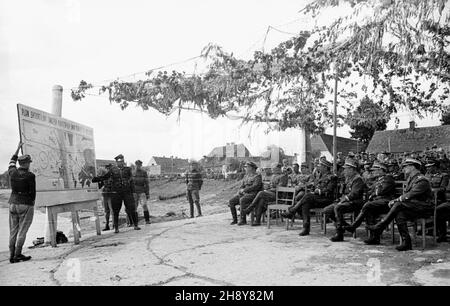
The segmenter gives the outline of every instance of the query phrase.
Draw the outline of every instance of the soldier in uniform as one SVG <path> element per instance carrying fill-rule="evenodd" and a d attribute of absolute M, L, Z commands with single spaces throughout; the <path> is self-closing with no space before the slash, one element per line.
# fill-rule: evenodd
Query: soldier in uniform
<path fill-rule="evenodd" d="M 198 168 L 198 163 L 192 160 L 190 163 L 190 169 L 185 175 L 187 190 L 187 198 L 189 202 L 190 208 L 190 218 L 194 218 L 194 202 L 198 213 L 197 217 L 201 217 L 202 215 L 201 211 L 199 191 L 200 191 L 203 183 L 202 175 Z"/>
<path fill-rule="evenodd" d="M 366 219 L 366 224 L 371 225 L 375 224 L 376 219 L 379 215 L 387 213 L 389 209 L 388 203 L 395 197 L 395 182 L 393 176 L 387 173 L 387 168 L 385 164 L 376 161 L 371 169 L 373 172 L 373 176 L 375 180 L 368 192 L 368 201 L 363 206 L 360 213 L 352 224 L 343 228 L 352 233 L 359 227 L 364 219 Z M 373 233 L 373 231 L 369 231 L 369 238 L 363 242 L 370 245 L 375 245 L 380 244 L 380 236 Z"/>
<path fill-rule="evenodd" d="M 32 223 L 34 214 L 34 207 L 36 195 L 36 182 L 35 175 L 29 169 L 32 160 L 29 154 L 18 157 L 19 150 L 24 143 L 20 142 L 10 161 L 8 169 L 8 174 L 10 179 L 11 193 L 9 200 L 9 218 L 10 234 L 9 239 L 10 263 L 16 263 L 22 261 L 27 261 L 31 259 L 31 256 L 26 256 L 22 254 L 22 249 L 26 239 L 26 235 Z M 17 169 L 16 164 L 18 160 L 19 168 Z"/>
<path fill-rule="evenodd" d="M 425 166 L 426 168 L 426 172 L 425 176 L 430 182 L 431 188 L 436 190 L 438 203 L 442 203 L 446 201 L 445 192 L 447 187 L 449 183 L 449 177 L 447 173 L 439 171 L 439 162 L 433 159 L 430 159 Z"/>
<path fill-rule="evenodd" d="M 111 199 L 111 179 L 108 179 L 103 181 L 99 181 L 98 184 L 99 189 L 102 189 L 103 205 L 104 210 L 105 214 L 105 220 L 106 224 L 104 229 L 102 230 L 105 231 L 109 231 L 110 229 L 109 225 L 110 215 L 112 210 Z M 99 174 L 99 175 L 103 175 L 109 171 L 109 170 L 112 166 L 112 164 L 107 164 L 104 169 L 100 167 Z"/>
<path fill-rule="evenodd" d="M 448 173 L 449 170 L 450 172 L 450 161 L 447 157 L 445 153 L 441 147 L 438 152 L 438 160 L 440 165 L 440 169 L 445 172 Z"/>
<path fill-rule="evenodd" d="M 345 158 L 344 160 L 342 152 L 338 152 L 337 155 L 336 164 L 342 166 L 345 162 Z"/>
<path fill-rule="evenodd" d="M 395 248 L 399 251 L 412 250 L 412 245 L 407 226 L 407 221 L 416 219 L 419 217 L 426 217 L 432 215 L 434 206 L 431 202 L 432 194 L 430 183 L 426 177 L 419 172 L 422 165 L 420 161 L 412 158 L 407 158 L 402 165 L 402 169 L 407 177 L 406 186 L 403 193 L 400 197 L 389 202 L 390 211 L 380 222 L 372 226 L 367 226 L 368 229 L 374 231 L 376 235 L 380 235 L 390 222 L 395 218 L 398 230 L 402 239 L 402 243 Z"/>
<path fill-rule="evenodd" d="M 282 217 L 289 218 L 293 217 L 296 212 L 301 210 L 303 221 L 303 231 L 298 235 L 302 236 L 309 235 L 310 229 L 310 209 L 315 208 L 322 208 L 333 202 L 337 184 L 337 177 L 330 172 L 332 165 L 328 160 L 321 160 L 319 165 L 322 175 L 321 177 L 314 186 L 314 191 L 306 193 L 293 207 L 289 208 L 288 213 L 282 213 Z"/>
<path fill-rule="evenodd" d="M 237 194 L 229 200 L 229 205 L 232 217 L 231 225 L 238 223 L 237 216 L 236 205 L 240 205 L 241 219 L 245 224 L 246 223 L 244 210 L 252 201 L 256 197 L 257 193 L 263 189 L 263 185 L 262 178 L 261 174 L 256 173 L 257 165 L 250 161 L 245 164 L 245 169 L 246 173 L 242 181 L 241 185 Z"/>
<path fill-rule="evenodd" d="M 117 165 L 111 167 L 106 174 L 99 176 L 93 178 L 92 182 L 97 182 L 111 179 L 111 202 L 113 213 L 113 225 L 116 233 L 119 233 L 118 223 L 119 219 L 119 214 L 123 201 L 128 216 L 134 225 L 134 230 L 140 230 L 136 217 L 135 210 L 135 203 L 133 195 L 134 187 L 132 179 L 132 171 L 130 167 L 125 166 L 124 156 L 121 154 L 115 157 L 116 163 Z"/>
<path fill-rule="evenodd" d="M 266 209 L 269 202 L 275 201 L 276 197 L 276 189 L 278 186 L 282 187 L 286 187 L 288 182 L 288 178 L 287 174 L 282 172 L 282 164 L 275 164 L 272 168 L 273 175 L 269 184 L 268 189 L 260 191 L 253 200 L 252 202 L 244 211 L 245 214 L 249 214 L 256 207 L 256 219 L 252 226 L 260 226 L 261 217 L 263 213 Z M 241 218 L 241 222 L 237 224 L 239 225 L 246 224 L 245 219 Z"/>
<path fill-rule="evenodd" d="M 299 201 L 304 195 L 307 188 L 313 186 L 314 184 L 313 180 L 306 162 L 303 162 L 301 168 L 301 173 L 296 174 L 291 176 L 291 181 L 292 185 L 295 189 L 295 195 L 296 201 Z M 295 170 L 295 165 L 294 167 L 294 172 Z M 297 166 L 298 168 L 298 164 L 296 164 Z"/>
<path fill-rule="evenodd" d="M 144 217 L 146 224 L 150 224 L 150 216 L 148 207 L 147 202 L 150 198 L 149 193 L 149 186 L 148 175 L 146 171 L 142 169 L 142 164 L 143 164 L 141 160 L 135 161 L 136 168 L 134 172 L 133 172 L 134 194 L 135 201 L 136 219 L 139 220 L 138 215 L 138 209 L 140 202 L 143 209 Z"/>
<path fill-rule="evenodd" d="M 344 230 L 344 226 L 347 225 L 344 220 L 344 213 L 346 213 L 360 210 L 363 204 L 363 196 L 366 186 L 363 179 L 358 173 L 356 161 L 351 159 L 347 159 L 343 167 L 346 181 L 346 186 L 343 194 L 340 200 L 324 208 L 325 219 L 329 218 L 335 221 L 336 233 L 330 240 L 334 242 L 343 241 Z"/>
<path fill-rule="evenodd" d="M 374 182 L 375 178 L 376 179 L 373 175 L 371 171 L 372 163 L 367 160 L 364 164 L 364 170 L 361 176 L 364 180 L 365 183 L 369 189 L 371 189 L 370 188 Z"/>
<path fill-rule="evenodd" d="M 438 243 L 447 241 L 447 221 L 450 221 L 450 202 L 444 202 L 446 203 L 439 204 L 436 210 L 436 225 L 438 237 L 437 240 Z"/>

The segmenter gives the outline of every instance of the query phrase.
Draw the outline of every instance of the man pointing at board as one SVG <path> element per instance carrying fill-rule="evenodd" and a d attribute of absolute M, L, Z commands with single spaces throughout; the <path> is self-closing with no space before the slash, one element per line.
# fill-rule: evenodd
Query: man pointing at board
<path fill-rule="evenodd" d="M 20 142 L 9 164 L 8 172 L 10 179 L 12 192 L 9 201 L 9 214 L 10 236 L 9 242 L 10 256 L 10 263 L 13 263 L 30 260 L 32 256 L 24 256 L 22 253 L 22 249 L 26 239 L 26 235 L 33 220 L 34 212 L 34 204 L 36 196 L 36 186 L 35 175 L 29 171 L 30 164 L 32 161 L 30 155 L 23 155 L 19 157 L 18 156 L 19 151 L 23 144 L 24 143 Z M 17 160 L 19 163 L 19 168 L 16 167 Z"/>

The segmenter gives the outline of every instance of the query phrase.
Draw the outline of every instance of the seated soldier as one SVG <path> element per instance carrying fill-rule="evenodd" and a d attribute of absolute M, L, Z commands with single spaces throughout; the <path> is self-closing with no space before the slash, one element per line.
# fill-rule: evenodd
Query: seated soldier
<path fill-rule="evenodd" d="M 369 189 L 373 184 L 375 179 L 376 179 L 373 174 L 371 169 L 372 165 L 372 163 L 368 161 L 366 161 L 363 166 L 364 168 L 362 175 L 361 175 L 365 183 Z"/>
<path fill-rule="evenodd" d="M 440 165 L 438 161 L 433 159 L 427 160 L 426 166 L 426 172 L 425 176 L 430 182 L 432 189 L 436 190 L 437 194 L 438 203 L 442 203 L 446 201 L 445 193 L 449 180 L 448 174 L 439 169 Z"/>
<path fill-rule="evenodd" d="M 363 204 L 363 195 L 366 187 L 362 178 L 358 173 L 356 162 L 352 159 L 347 159 L 343 167 L 344 169 L 344 174 L 346 181 L 344 193 L 340 200 L 324 208 L 324 212 L 326 220 L 329 218 L 335 221 L 336 233 L 330 240 L 334 242 L 343 241 L 344 225 L 347 225 L 344 220 L 344 213 L 359 211 Z"/>
<path fill-rule="evenodd" d="M 310 188 L 314 186 L 313 176 L 311 174 L 308 167 L 306 162 L 304 162 L 301 166 L 301 173 L 296 174 L 294 173 L 291 177 L 291 182 L 293 187 L 295 187 L 295 197 L 296 201 L 299 201 L 304 195 L 307 188 Z M 294 172 L 295 170 L 295 165 L 299 166 L 297 165 L 299 164 L 294 164 Z"/>
<path fill-rule="evenodd" d="M 371 169 L 373 172 L 373 176 L 376 180 L 370 188 L 368 192 L 368 201 L 363 206 L 359 214 L 352 225 L 343 227 L 345 229 L 352 233 L 359 227 L 364 219 L 365 217 L 367 226 L 375 224 L 376 218 L 381 214 L 386 214 L 389 210 L 388 204 L 395 196 L 395 182 L 391 174 L 387 174 L 387 168 L 385 164 L 376 161 Z M 373 231 L 369 231 L 369 238 L 363 242 L 370 245 L 375 245 L 380 244 L 380 236 L 373 233 Z"/>
<path fill-rule="evenodd" d="M 281 215 L 286 218 L 292 218 L 296 212 L 301 210 L 303 221 L 303 231 L 298 235 L 302 236 L 309 235 L 310 229 L 310 209 L 315 208 L 322 208 L 333 202 L 337 184 L 337 177 L 330 172 L 332 165 L 328 160 L 321 160 L 319 164 L 320 172 L 323 174 L 314 186 L 314 191 L 306 193 L 300 200 L 296 202 L 296 205 L 290 208 L 287 213 L 282 213 Z"/>
<path fill-rule="evenodd" d="M 450 223 L 450 202 L 444 202 L 446 203 L 439 204 L 436 210 L 436 222 L 437 234 L 438 236 L 437 241 L 438 243 L 447 241 L 447 221 L 449 221 Z"/>
<path fill-rule="evenodd" d="M 430 183 L 426 177 L 420 173 L 421 162 L 412 158 L 407 158 L 402 165 L 402 169 L 407 179 L 406 186 L 403 193 L 400 197 L 389 202 L 390 211 L 380 222 L 372 226 L 367 226 L 368 229 L 374 231 L 374 235 L 381 235 L 382 232 L 395 217 L 398 230 L 402 239 L 402 243 L 395 248 L 399 251 L 412 250 L 412 244 L 407 225 L 407 220 L 414 220 L 421 217 L 427 217 L 432 215 L 434 206 L 431 200 L 432 194 Z"/>
<path fill-rule="evenodd" d="M 256 208 L 256 221 L 251 226 L 256 226 L 260 225 L 261 217 L 267 206 L 267 202 L 268 203 L 276 200 L 276 189 L 278 186 L 282 187 L 286 187 L 288 182 L 288 178 L 287 174 L 281 171 L 282 165 L 280 164 L 275 164 L 272 169 L 273 174 L 271 180 L 267 189 L 259 192 L 253 200 L 251 204 L 243 211 L 245 212 L 240 214 L 244 216 L 238 224 L 238 225 L 242 225 L 246 224 L 245 215 L 250 214 L 253 209 Z"/>
<path fill-rule="evenodd" d="M 244 218 L 245 221 L 245 215 L 242 210 L 249 205 L 256 196 L 259 191 L 263 189 L 262 177 L 260 173 L 256 173 L 257 165 L 250 161 L 245 164 L 245 169 L 246 173 L 242 181 L 238 194 L 231 198 L 229 202 L 230 211 L 233 219 L 231 225 L 238 223 L 237 216 L 236 205 L 240 205 L 241 219 Z"/>

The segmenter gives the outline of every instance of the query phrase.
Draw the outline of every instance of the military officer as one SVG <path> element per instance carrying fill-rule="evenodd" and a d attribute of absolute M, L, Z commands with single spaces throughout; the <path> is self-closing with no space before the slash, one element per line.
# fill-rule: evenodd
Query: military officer
<path fill-rule="evenodd" d="M 395 182 L 392 175 L 388 174 L 386 164 L 376 161 L 371 169 L 373 172 L 373 176 L 375 180 L 368 192 L 368 201 L 363 206 L 359 214 L 351 225 L 343 227 L 345 229 L 352 233 L 359 227 L 364 219 L 366 219 L 366 224 L 371 225 L 375 224 L 375 219 L 381 214 L 386 214 L 389 210 L 388 204 L 395 196 Z M 373 233 L 373 231 L 369 231 L 369 238 L 363 242 L 370 245 L 380 244 L 380 236 Z"/>
<path fill-rule="evenodd" d="M 229 204 L 228 205 L 230 208 L 232 219 L 231 225 L 238 223 L 237 216 L 236 205 L 240 205 L 241 219 L 245 219 L 245 214 L 243 211 L 252 201 L 256 197 L 257 193 L 263 189 L 263 185 L 262 178 L 261 174 L 256 173 L 257 166 L 254 162 L 248 161 L 245 165 L 245 169 L 246 173 L 242 181 L 241 185 L 237 194 L 229 200 Z"/>
<path fill-rule="evenodd" d="M 430 182 L 432 189 L 436 190 L 437 194 L 438 203 L 442 203 L 446 201 L 445 194 L 446 189 L 449 183 L 449 178 L 448 174 L 444 172 L 438 171 L 439 166 L 440 166 L 439 162 L 433 159 L 430 159 L 425 166 L 427 170 L 425 176 Z"/>
<path fill-rule="evenodd" d="M 113 212 L 113 225 L 116 233 L 119 233 L 118 223 L 119 219 L 119 214 L 123 201 L 128 216 L 133 224 L 135 230 L 140 230 L 136 217 L 135 210 L 135 203 L 133 193 L 134 186 L 132 178 L 132 171 L 130 167 L 125 166 L 124 157 L 121 153 L 115 157 L 116 165 L 111 167 L 106 174 L 99 176 L 93 178 L 92 182 L 97 182 L 111 179 L 111 204 Z"/>
<path fill-rule="evenodd" d="M 278 186 L 282 187 L 286 187 L 288 182 L 288 178 L 287 174 L 282 172 L 282 164 L 275 164 L 272 168 L 273 175 L 269 184 L 268 189 L 260 191 L 253 200 L 251 204 L 244 210 L 244 218 L 241 218 L 241 222 L 237 224 L 240 225 L 246 224 L 245 215 L 250 213 L 256 207 L 256 219 L 252 226 L 260 226 L 261 217 L 266 208 L 268 203 L 276 200 L 276 189 Z"/>
<path fill-rule="evenodd" d="M 329 218 L 335 221 L 336 233 L 330 240 L 334 242 L 343 241 L 344 227 L 345 223 L 343 214 L 348 212 L 359 211 L 363 204 L 363 196 L 366 186 L 363 179 L 358 173 L 358 167 L 355 160 L 347 159 L 343 167 L 344 169 L 344 174 L 346 181 L 346 186 L 343 194 L 340 200 L 324 208 L 325 218 Z"/>
<path fill-rule="evenodd" d="M 374 182 L 375 178 L 373 175 L 371 168 L 372 167 L 372 163 L 368 161 L 365 161 L 364 164 L 364 170 L 361 176 L 368 187 L 369 188 L 371 187 Z"/>
<path fill-rule="evenodd" d="M 150 198 L 149 193 L 149 184 L 147 171 L 141 168 L 143 163 L 140 159 L 135 162 L 136 169 L 133 173 L 134 193 L 136 212 L 136 217 L 139 221 L 138 214 L 138 208 L 140 203 L 143 209 L 144 217 L 146 224 L 150 224 L 150 216 L 148 207 L 147 202 Z"/>
<path fill-rule="evenodd" d="M 189 166 L 190 170 L 186 172 L 185 178 L 187 190 L 187 197 L 190 207 L 190 218 L 194 218 L 194 202 L 197 209 L 197 213 L 198 213 L 197 217 L 202 217 L 200 202 L 200 197 L 199 192 L 201 189 L 203 182 L 202 175 L 198 168 L 198 162 L 191 160 Z"/>
<path fill-rule="evenodd" d="M 332 165 L 328 160 L 321 160 L 319 165 L 322 176 L 316 183 L 314 186 L 314 191 L 306 193 L 293 207 L 289 208 L 288 213 L 282 213 L 282 216 L 286 218 L 292 218 L 297 211 L 301 210 L 303 221 L 303 229 L 299 235 L 302 236 L 309 235 L 310 229 L 310 209 L 315 208 L 322 208 L 333 202 L 337 184 L 337 177 L 330 172 Z"/>
<path fill-rule="evenodd" d="M 27 261 L 31 259 L 31 256 L 26 256 L 21 253 L 25 242 L 27 233 L 32 223 L 34 214 L 34 207 L 36 195 L 36 180 L 35 175 L 29 170 L 32 160 L 30 155 L 23 155 L 19 157 L 18 154 L 23 144 L 24 143 L 20 142 L 10 161 L 8 169 L 8 174 L 10 179 L 11 189 L 11 194 L 9 200 L 9 219 L 10 235 L 9 237 L 10 263 L 16 263 L 22 261 Z M 19 163 L 19 168 L 16 167 L 17 160 Z"/>
<path fill-rule="evenodd" d="M 430 183 L 426 177 L 420 173 L 420 169 L 422 166 L 421 162 L 416 159 L 408 158 L 402 163 L 402 169 L 407 179 L 403 195 L 389 202 L 390 211 L 388 213 L 380 222 L 375 225 L 366 227 L 370 230 L 374 231 L 376 235 L 380 235 L 390 222 L 395 218 L 398 230 L 402 239 L 402 243 L 395 248 L 399 251 L 412 250 L 412 245 L 407 226 L 407 221 L 415 219 L 419 217 L 426 217 L 433 214 L 433 204 L 431 203 L 432 193 Z"/>
<path fill-rule="evenodd" d="M 303 162 L 301 166 L 301 173 L 291 176 L 291 180 L 292 186 L 296 188 L 295 189 L 296 201 L 299 201 L 304 195 L 307 188 L 313 186 L 314 184 L 313 179 L 312 181 L 312 176 L 306 162 Z M 294 169 L 295 171 L 295 166 Z"/>

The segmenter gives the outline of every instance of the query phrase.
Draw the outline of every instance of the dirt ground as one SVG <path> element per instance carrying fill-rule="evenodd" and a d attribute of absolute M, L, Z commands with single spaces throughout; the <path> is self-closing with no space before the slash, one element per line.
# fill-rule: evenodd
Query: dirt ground
<path fill-rule="evenodd" d="M 75 246 L 71 241 L 56 248 L 46 247 L 24 251 L 34 258 L 29 262 L 9 264 L 7 252 L 0 253 L 0 285 L 199 285 L 288 285 L 330 285 L 347 286 L 370 285 L 381 286 L 450 285 L 450 242 L 434 245 L 431 238 L 427 238 L 427 247 L 422 251 L 420 238 L 415 240 L 413 251 L 397 252 L 389 234 L 385 233 L 381 246 L 367 246 L 361 241 L 366 238 L 364 229 L 360 228 L 356 239 L 346 235 L 344 242 L 333 243 L 328 239 L 334 234 L 331 225 L 326 236 L 320 229 L 320 225 L 314 222 L 311 235 L 306 237 L 298 237 L 302 220 L 296 221 L 293 228 L 286 230 L 283 224 L 275 224 L 269 229 L 265 226 L 256 227 L 229 225 L 231 217 L 226 206 L 226 200 L 236 192 L 236 182 L 207 181 L 201 195 L 205 217 L 190 219 L 181 217 L 183 209 L 188 214 L 188 205 L 183 197 L 166 201 L 155 201 L 163 192 L 167 195 L 176 194 L 185 187 L 181 182 L 174 182 L 161 186 L 153 185 L 151 211 L 155 221 L 169 211 L 175 212 L 178 220 L 168 221 L 161 217 L 158 222 L 143 226 L 140 232 L 122 226 L 119 234 L 104 231 L 100 237 L 90 232 L 84 234 L 79 245 Z"/>

